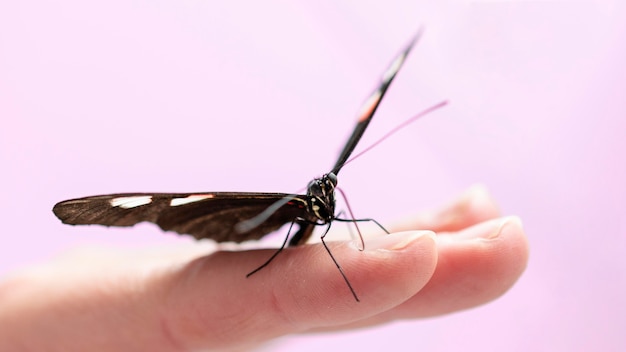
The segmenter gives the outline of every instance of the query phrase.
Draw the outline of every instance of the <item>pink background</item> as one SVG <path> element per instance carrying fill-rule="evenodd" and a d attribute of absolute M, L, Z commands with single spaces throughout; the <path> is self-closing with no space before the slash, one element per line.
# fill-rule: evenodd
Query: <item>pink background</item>
<path fill-rule="evenodd" d="M 57 200 L 100 193 L 135 191 L 297 191 L 315 176 L 328 171 L 354 123 L 354 114 L 390 60 L 421 24 L 426 27 L 425 35 L 395 82 L 357 151 L 424 107 L 447 98 L 453 104 L 407 128 L 344 169 L 339 180 L 357 213 L 388 223 L 405 214 L 440 205 L 476 182 L 484 183 L 498 199 L 505 213 L 521 215 L 530 238 L 531 256 L 527 272 L 508 294 L 487 306 L 435 319 L 402 322 L 351 333 L 289 337 L 274 343 L 267 349 L 313 351 L 325 349 L 379 350 L 383 349 L 437 351 L 624 350 L 626 251 L 626 64 L 626 10 L 620 3 L 468 1 L 429 2 L 379 1 L 350 2 L 233 1 L 224 6 L 201 1 L 37 1 L 0 3 L 0 162 L 2 173 L 0 275 L 19 267 L 45 260 L 69 248 L 88 243 L 142 247 L 187 241 L 145 225 L 135 229 L 73 228 L 61 225 L 49 210 Z"/>

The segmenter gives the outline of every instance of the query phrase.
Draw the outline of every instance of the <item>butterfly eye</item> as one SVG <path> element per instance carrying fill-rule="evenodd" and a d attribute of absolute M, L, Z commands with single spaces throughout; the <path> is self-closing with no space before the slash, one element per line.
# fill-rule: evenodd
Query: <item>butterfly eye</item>
<path fill-rule="evenodd" d="M 308 195 L 309 196 L 318 197 L 323 196 L 323 192 L 322 187 L 318 179 L 311 181 L 308 186 L 307 196 Z"/>
<path fill-rule="evenodd" d="M 337 186 L 338 180 L 337 181 L 337 176 L 333 173 L 331 172 L 327 174 L 328 181 L 329 180 L 332 184 L 333 186 Z"/>

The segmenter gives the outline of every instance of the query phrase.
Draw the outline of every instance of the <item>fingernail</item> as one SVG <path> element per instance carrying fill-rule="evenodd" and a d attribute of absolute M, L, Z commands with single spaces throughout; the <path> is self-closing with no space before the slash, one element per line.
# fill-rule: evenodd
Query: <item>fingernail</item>
<path fill-rule="evenodd" d="M 416 241 L 427 238 L 431 238 L 434 242 L 434 232 L 430 231 L 408 231 L 406 232 L 400 232 L 369 239 L 365 244 L 365 250 L 367 251 L 382 250 L 380 249 L 394 251 L 401 250 L 405 248 Z"/>
<path fill-rule="evenodd" d="M 496 219 L 476 225 L 464 230 L 457 234 L 439 236 L 438 240 L 443 240 L 462 241 L 478 239 L 483 240 L 488 239 L 494 239 L 498 237 L 502 234 L 504 228 L 512 224 L 517 224 L 517 226 L 521 227 L 521 220 L 516 216 L 509 216 L 504 218 Z"/>
<path fill-rule="evenodd" d="M 487 236 L 484 236 L 484 238 L 491 239 L 498 237 L 502 234 L 503 230 L 506 226 L 512 225 L 516 225 L 521 228 L 522 227 L 522 223 L 521 219 L 517 216 L 509 216 L 502 219 L 499 225 L 496 229 L 496 230 L 490 233 L 486 233 Z"/>

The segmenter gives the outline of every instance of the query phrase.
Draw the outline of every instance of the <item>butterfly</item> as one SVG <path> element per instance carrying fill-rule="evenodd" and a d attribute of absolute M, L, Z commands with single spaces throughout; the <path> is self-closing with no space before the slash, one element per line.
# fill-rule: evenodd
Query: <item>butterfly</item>
<path fill-rule="evenodd" d="M 78 225 L 132 226 L 141 222 L 152 222 L 163 230 L 190 235 L 198 239 L 211 239 L 217 242 L 240 242 L 259 239 L 289 223 L 289 232 L 282 247 L 262 265 L 247 275 L 250 276 L 270 263 L 285 246 L 289 238 L 289 247 L 304 244 L 311 236 L 316 226 L 327 225 L 326 232 L 321 236 L 324 246 L 346 282 L 355 299 L 359 299 L 342 269 L 324 242 L 324 238 L 333 221 L 357 222 L 362 221 L 373 221 L 384 230 L 382 226 L 372 219 L 342 219 L 335 215 L 335 192 L 337 185 L 337 175 L 349 159 L 375 113 L 384 95 L 420 36 L 421 30 L 410 41 L 402 51 L 398 54 L 384 73 L 378 86 L 365 101 L 358 115 L 357 124 L 333 167 L 329 172 L 313 180 L 308 184 L 306 194 L 239 192 L 161 193 L 124 193 L 92 196 L 62 201 L 53 206 L 53 213 L 65 224 Z M 413 119 L 445 105 L 443 101 L 420 114 Z M 294 223 L 299 229 L 291 236 L 291 231 Z"/>

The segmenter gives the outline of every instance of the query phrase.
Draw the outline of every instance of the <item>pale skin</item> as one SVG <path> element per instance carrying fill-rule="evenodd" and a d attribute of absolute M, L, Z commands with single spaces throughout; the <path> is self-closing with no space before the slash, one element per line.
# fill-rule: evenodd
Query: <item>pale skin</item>
<path fill-rule="evenodd" d="M 246 350 L 280 336 L 310 332 L 337 331 L 373 326 L 400 319 L 416 319 L 447 314 L 478 306 L 494 300 L 510 289 L 525 269 L 528 257 L 528 243 L 518 217 L 501 217 L 496 204 L 482 187 L 474 187 L 455 201 L 436 211 L 409 217 L 389 228 L 393 234 L 366 238 L 366 251 L 359 251 L 353 241 L 327 243 L 342 266 L 362 301 L 357 303 L 320 243 L 285 249 L 268 267 L 246 280 L 245 274 L 273 255 L 273 250 L 220 251 L 200 254 L 191 242 L 188 248 L 126 252 L 116 249 L 78 250 L 52 262 L 14 273 L 0 282 L 0 351 L 153 351 Z"/>

